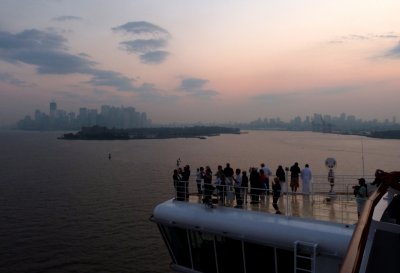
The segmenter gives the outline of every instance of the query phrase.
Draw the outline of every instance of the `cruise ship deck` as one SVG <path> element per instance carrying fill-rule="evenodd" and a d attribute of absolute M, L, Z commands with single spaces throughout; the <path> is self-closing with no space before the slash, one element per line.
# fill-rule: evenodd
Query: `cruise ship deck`
<path fill-rule="evenodd" d="M 276 216 L 276 208 L 272 205 L 273 197 L 267 194 L 265 189 L 258 189 L 256 198 L 252 198 L 251 189 L 241 189 L 242 194 L 247 190 L 247 194 L 235 196 L 232 186 L 216 189 L 212 192 L 212 202 L 204 202 L 204 195 L 198 192 L 196 181 L 190 180 L 183 192 L 177 190 L 183 188 L 181 183 L 176 189 L 174 198 L 157 205 L 150 219 L 157 224 L 171 256 L 171 268 L 180 272 L 246 272 L 302 272 L 347 273 L 398 272 L 399 264 L 398 254 L 399 246 L 398 242 L 400 227 L 387 209 L 389 204 L 398 193 L 384 184 L 377 188 L 369 184 L 374 180 L 367 177 L 369 197 L 359 218 L 353 188 L 358 177 L 340 177 L 332 189 L 323 176 L 313 178 L 310 194 L 303 194 L 301 188 L 297 193 L 287 192 L 285 185 L 278 203 L 280 213 Z M 240 205 L 242 198 L 244 202 Z"/>
<path fill-rule="evenodd" d="M 287 190 L 285 184 L 282 188 L 282 193 L 277 204 L 282 215 L 313 219 L 333 222 L 347 224 L 351 225 L 357 223 L 358 219 L 356 202 L 352 187 L 356 184 L 358 178 L 351 176 L 346 176 L 338 177 L 338 181 L 335 185 L 333 192 L 330 192 L 330 187 L 326 180 L 326 176 L 315 176 L 311 185 L 311 190 L 310 194 L 303 194 L 301 186 L 299 190 L 295 193 Z M 253 211 L 261 211 L 267 213 L 277 213 L 272 204 L 273 200 L 272 195 L 268 195 L 264 193 L 260 195 L 260 201 L 256 203 L 251 202 L 251 198 L 250 187 L 247 192 L 243 197 L 243 205 L 238 207 L 235 197 L 231 201 L 227 198 L 229 190 L 233 194 L 233 187 L 225 187 L 226 192 L 222 202 L 220 199 L 216 190 L 213 193 L 212 200 L 215 207 L 220 206 Z M 192 203 L 203 203 L 203 195 L 198 193 L 196 182 L 191 180 L 189 183 L 189 198 L 185 201 Z M 371 192 L 376 188 L 373 186 L 368 186 L 369 191 Z M 368 178 L 371 182 L 373 178 Z M 242 193 L 246 191 L 242 190 Z"/>

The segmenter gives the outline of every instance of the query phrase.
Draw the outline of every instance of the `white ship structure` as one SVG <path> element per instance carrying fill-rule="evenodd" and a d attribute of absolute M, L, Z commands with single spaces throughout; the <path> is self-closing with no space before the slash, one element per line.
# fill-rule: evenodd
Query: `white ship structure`
<path fill-rule="evenodd" d="M 300 193 L 294 194 L 288 192 L 282 195 L 278 204 L 283 214 L 276 214 L 272 204 L 272 197 L 266 194 L 262 195 L 259 203 L 253 204 L 245 200 L 239 208 L 236 203 L 225 198 L 221 201 L 215 197 L 212 205 L 202 204 L 203 196 L 197 193 L 195 182 L 190 181 L 189 196 L 185 201 L 178 201 L 178 197 L 164 202 L 155 207 L 151 220 L 157 224 L 171 257 L 171 268 L 178 272 L 208 272 L 212 273 L 233 272 L 251 273 L 256 272 L 273 272 L 366 273 L 379 272 L 396 273 L 400 272 L 400 233 L 399 210 L 400 172 L 377 172 L 376 179 L 371 177 L 379 187 L 368 185 L 370 193 L 360 217 L 358 217 L 352 187 L 357 179 L 353 177 L 336 178 L 335 192 L 330 192 L 326 177 L 322 178 L 314 177 L 311 193 L 306 195 Z M 230 190 L 227 186 L 226 193 Z"/>

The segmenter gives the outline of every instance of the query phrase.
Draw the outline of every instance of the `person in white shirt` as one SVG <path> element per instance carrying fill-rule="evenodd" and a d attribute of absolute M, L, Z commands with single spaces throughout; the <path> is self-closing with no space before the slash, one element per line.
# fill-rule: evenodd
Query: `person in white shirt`
<path fill-rule="evenodd" d="M 304 169 L 301 172 L 301 176 L 303 189 L 303 193 L 308 195 L 309 193 L 310 195 L 310 185 L 312 177 L 312 173 L 311 169 L 310 169 L 308 164 L 306 164 Z"/>
<path fill-rule="evenodd" d="M 202 194 L 202 181 L 204 174 L 204 168 L 202 167 L 198 168 L 197 167 L 196 178 L 196 182 L 197 186 L 198 194 Z"/>
<path fill-rule="evenodd" d="M 266 192 L 268 196 L 270 192 L 269 193 L 270 187 L 269 178 L 272 174 L 271 170 L 263 163 L 260 164 L 262 170 L 264 171 L 264 175 L 266 176 L 265 187 L 266 185 Z"/>
<path fill-rule="evenodd" d="M 242 180 L 241 169 L 236 169 L 235 173 L 236 175 L 234 178 L 234 187 L 236 199 L 236 208 L 241 208 L 243 204 L 243 199 Z"/>

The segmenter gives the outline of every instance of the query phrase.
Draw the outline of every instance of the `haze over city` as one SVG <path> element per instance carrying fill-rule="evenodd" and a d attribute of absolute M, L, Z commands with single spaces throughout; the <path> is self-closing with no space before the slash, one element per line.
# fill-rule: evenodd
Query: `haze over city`
<path fill-rule="evenodd" d="M 80 1 L 22 0 L 0 0 L 0 126 L 13 124 L 36 109 L 46 110 L 50 101 L 55 101 L 66 110 L 77 112 L 80 107 L 98 108 L 102 105 L 133 106 L 149 115 L 154 123 L 189 122 L 247 122 L 262 117 L 279 117 L 284 120 L 319 113 L 337 115 L 343 112 L 365 119 L 399 119 L 400 26 L 400 2 L 391 0 L 319 1 L 160 1 L 115 1 L 93 0 Z"/>

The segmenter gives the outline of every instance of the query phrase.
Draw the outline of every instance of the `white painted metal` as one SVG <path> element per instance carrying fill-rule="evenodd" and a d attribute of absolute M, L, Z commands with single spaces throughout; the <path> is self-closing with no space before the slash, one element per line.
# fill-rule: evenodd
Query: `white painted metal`
<path fill-rule="evenodd" d="M 157 206 L 154 210 L 153 217 L 156 222 L 179 226 L 190 229 L 213 233 L 256 243 L 288 249 L 293 249 L 294 242 L 299 240 L 318 244 L 318 248 L 319 254 L 340 257 L 344 257 L 349 242 L 353 232 L 354 226 L 350 226 L 336 223 L 272 214 L 261 212 L 241 210 L 232 208 L 223 207 L 207 208 L 201 204 L 196 204 L 192 203 L 169 200 Z"/>

